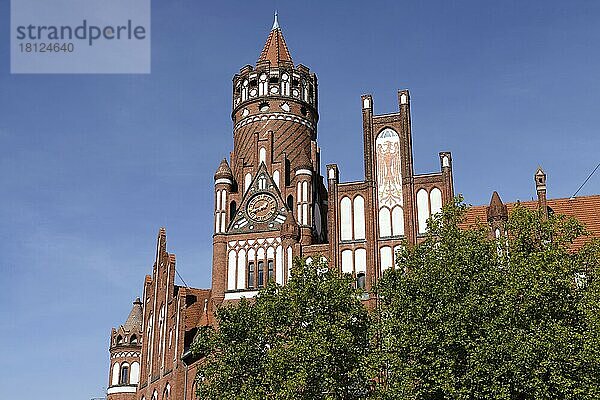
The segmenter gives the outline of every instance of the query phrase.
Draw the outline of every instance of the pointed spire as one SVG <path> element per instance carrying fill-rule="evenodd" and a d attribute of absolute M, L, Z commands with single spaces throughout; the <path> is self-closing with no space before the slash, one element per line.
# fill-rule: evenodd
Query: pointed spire
<path fill-rule="evenodd" d="M 539 165 L 534 176 L 535 183 L 536 187 L 536 191 L 538 199 L 538 206 L 542 213 L 545 220 L 548 215 L 547 197 L 546 188 L 546 174 L 542 168 Z"/>
<path fill-rule="evenodd" d="M 538 166 L 538 167 L 535 173 L 534 178 L 536 184 L 536 188 L 538 191 L 541 190 L 545 190 L 546 188 L 546 175 L 544 171 L 541 166 Z"/>
<path fill-rule="evenodd" d="M 539 175 L 545 175 L 545 173 L 542 168 L 543 167 L 539 166 L 538 167 L 535 174 L 536 176 Z"/>
<path fill-rule="evenodd" d="M 158 244 L 158 250 L 157 257 L 162 252 L 166 252 L 166 228 L 164 227 L 160 227 L 157 240 Z"/>
<path fill-rule="evenodd" d="M 488 221 L 499 220 L 504 220 L 508 218 L 508 213 L 506 205 L 504 205 L 497 191 L 494 191 L 491 198 L 490 204 L 487 208 L 487 217 Z"/>
<path fill-rule="evenodd" d="M 292 63 L 292 59 L 284 39 L 282 31 L 279 24 L 277 11 L 275 13 L 273 26 L 258 60 L 259 61 L 270 61 L 272 67 L 284 63 Z"/>
<path fill-rule="evenodd" d="M 216 180 L 221 179 L 227 179 L 232 180 L 233 176 L 232 171 L 228 163 L 226 158 L 224 158 L 221 162 L 214 176 L 215 181 Z"/>
<path fill-rule="evenodd" d="M 280 231 L 280 236 L 284 239 L 291 239 L 295 241 L 299 240 L 300 234 L 300 230 L 298 225 L 293 215 L 293 211 L 289 210 L 286 219 L 281 226 Z"/>
<path fill-rule="evenodd" d="M 133 307 L 123 327 L 126 332 L 142 332 L 142 317 L 143 319 L 142 302 L 138 296 L 133 303 Z"/>
<path fill-rule="evenodd" d="M 312 170 L 312 163 L 309 154 L 305 151 L 301 151 L 296 161 L 297 165 L 295 169 L 296 171 L 301 169 Z"/>

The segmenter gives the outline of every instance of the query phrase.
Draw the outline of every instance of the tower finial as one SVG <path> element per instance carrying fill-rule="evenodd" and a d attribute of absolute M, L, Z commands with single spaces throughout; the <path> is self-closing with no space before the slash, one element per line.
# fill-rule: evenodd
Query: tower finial
<path fill-rule="evenodd" d="M 264 47 L 259 57 L 258 61 L 270 61 L 272 67 L 276 67 L 283 63 L 287 63 L 292 64 L 292 59 L 284 39 L 282 30 L 279 24 L 277 11 L 274 12 L 274 20 L 272 29 L 269 33 Z"/>

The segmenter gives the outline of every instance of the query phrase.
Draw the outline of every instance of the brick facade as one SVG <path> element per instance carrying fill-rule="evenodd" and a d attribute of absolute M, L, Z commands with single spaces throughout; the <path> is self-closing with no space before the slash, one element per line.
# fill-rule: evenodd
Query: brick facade
<path fill-rule="evenodd" d="M 327 164 L 325 174 L 321 175 L 321 153 L 317 142 L 318 104 L 317 76 L 305 66 L 294 63 L 276 19 L 256 66 L 244 66 L 234 77 L 232 94 L 233 148 L 229 158 L 222 160 L 215 173 L 212 289 L 196 289 L 175 285 L 175 256 L 167 252 L 165 228 L 159 230 L 152 275 L 145 278 L 142 300 L 137 300 L 127 323 L 111 332 L 108 400 L 193 399 L 197 362 L 188 351 L 199 326 L 212 324 L 216 306 L 245 297 L 250 299 L 270 278 L 283 285 L 287 282 L 293 257 L 325 257 L 330 265 L 353 275 L 356 283 L 368 292 L 387 268 L 394 268 L 396 250 L 405 243 L 416 244 L 424 237 L 427 219 L 454 198 L 451 152 L 439 152 L 440 170 L 426 174 L 414 174 L 413 166 L 410 95 L 407 90 L 398 90 L 398 112 L 376 115 L 372 96 L 365 95 L 360 98 L 364 145 L 364 179 L 357 182 L 342 182 L 337 164 Z M 539 207 L 552 207 L 571 215 L 599 213 L 600 196 L 592 196 L 583 209 L 565 209 L 562 201 L 546 200 L 546 176 L 540 168 L 535 175 Z M 507 209 L 496 192 L 489 207 L 474 207 L 467 221 L 488 221 L 492 232 L 503 226 Z M 600 237 L 600 226 L 593 220 L 591 232 Z"/>

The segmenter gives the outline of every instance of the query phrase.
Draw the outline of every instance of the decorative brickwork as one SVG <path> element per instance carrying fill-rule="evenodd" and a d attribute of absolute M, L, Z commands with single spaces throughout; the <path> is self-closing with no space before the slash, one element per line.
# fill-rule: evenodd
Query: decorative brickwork
<path fill-rule="evenodd" d="M 427 219 L 454 198 L 451 152 L 439 152 L 440 170 L 431 173 L 415 174 L 413 164 L 410 95 L 407 90 L 398 90 L 398 112 L 376 115 L 372 95 L 361 96 L 363 140 L 364 180 L 357 182 L 342 182 L 337 164 L 327 164 L 325 176 L 320 175 L 321 153 L 317 143 L 318 103 L 317 78 L 306 66 L 294 64 L 277 18 L 255 66 L 245 66 L 234 76 L 232 98 L 233 152 L 219 164 L 214 177 L 214 227 L 211 289 L 196 289 L 175 285 L 175 256 L 167 252 L 165 228 L 159 230 L 152 275 L 145 278 L 142 300 L 137 299 L 127 322 L 111 333 L 108 400 L 194 399 L 194 380 L 198 362 L 189 351 L 199 326 L 213 324 L 214 310 L 222 304 L 252 297 L 270 280 L 286 285 L 294 257 L 325 257 L 330 265 L 352 275 L 357 285 L 365 287 L 367 294 L 386 269 L 394 268 L 396 253 L 404 244 L 413 245 L 424 239 Z M 546 200 L 546 174 L 539 168 L 534 177 L 539 201 L 523 203 L 529 207 L 537 207 L 583 218 L 592 233 L 600 237 L 600 196 L 574 199 Z M 489 207 L 473 207 L 469 213 L 466 225 L 479 220 L 490 225 L 490 234 L 502 234 L 511 204 L 504 205 L 495 191 Z"/>

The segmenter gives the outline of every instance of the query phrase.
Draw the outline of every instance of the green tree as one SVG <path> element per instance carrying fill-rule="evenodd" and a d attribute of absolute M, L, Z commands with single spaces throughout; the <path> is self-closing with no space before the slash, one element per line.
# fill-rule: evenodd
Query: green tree
<path fill-rule="evenodd" d="M 196 355 L 203 357 L 198 372 L 198 397 L 204 399 L 347 399 L 364 398 L 368 386 L 364 366 L 369 344 L 367 311 L 360 300 L 360 291 L 354 289 L 349 276 L 342 276 L 319 260 L 307 265 L 304 260 L 296 258 L 289 282 L 283 287 L 271 281 L 258 295 L 255 300 L 242 300 L 238 303 L 219 308 L 216 315 L 219 329 L 202 331 L 192 348 Z"/>
<path fill-rule="evenodd" d="M 399 256 L 397 268 L 386 272 L 377 285 L 378 305 L 374 313 L 372 326 L 373 350 L 369 356 L 369 364 L 377 383 L 376 398 L 396 399 L 600 399 L 600 309 L 600 248 L 596 240 L 575 252 L 569 250 L 574 239 L 584 234 L 583 226 L 573 219 L 554 215 L 544 218 L 541 213 L 518 206 L 513 210 L 506 226 L 509 235 L 490 239 L 488 227 L 481 226 L 470 229 L 460 228 L 467 207 L 458 200 L 429 221 L 428 237 L 419 245 L 405 248 Z"/>

